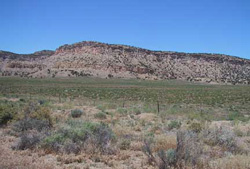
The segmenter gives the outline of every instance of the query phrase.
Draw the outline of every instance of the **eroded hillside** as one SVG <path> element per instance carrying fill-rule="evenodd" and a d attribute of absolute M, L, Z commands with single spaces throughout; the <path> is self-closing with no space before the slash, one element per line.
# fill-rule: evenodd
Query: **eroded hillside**
<path fill-rule="evenodd" d="M 1 62 L 0 69 L 2 76 L 13 76 L 36 77 L 59 77 L 92 76 L 106 78 L 128 78 L 151 79 L 182 79 L 190 81 L 197 81 L 215 83 L 250 84 L 250 61 L 246 59 L 243 59 L 226 55 L 216 54 L 181 53 L 175 52 L 151 51 L 145 49 L 122 45 L 113 45 L 95 42 L 85 41 L 69 45 L 65 45 L 58 48 L 55 52 L 51 51 L 43 51 L 32 54 L 24 55 L 20 55 L 8 52 L 0 52 L 0 56 Z"/>

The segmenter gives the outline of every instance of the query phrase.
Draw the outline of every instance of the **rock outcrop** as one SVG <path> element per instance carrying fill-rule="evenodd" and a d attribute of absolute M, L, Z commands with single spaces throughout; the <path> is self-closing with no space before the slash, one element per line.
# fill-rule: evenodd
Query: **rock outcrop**
<path fill-rule="evenodd" d="M 64 77 L 87 76 L 92 76 L 106 78 L 129 78 L 152 79 L 179 79 L 191 81 L 197 81 L 213 83 L 250 84 L 250 60 L 240 58 L 221 54 L 193 53 L 165 52 L 161 51 L 152 51 L 140 48 L 122 45 L 113 45 L 89 41 L 85 41 L 69 45 L 65 45 L 60 47 L 55 51 L 42 51 L 31 54 L 23 55 L 0 51 L 0 75 L 5 76 L 41 77 L 55 77 L 60 76 Z"/>

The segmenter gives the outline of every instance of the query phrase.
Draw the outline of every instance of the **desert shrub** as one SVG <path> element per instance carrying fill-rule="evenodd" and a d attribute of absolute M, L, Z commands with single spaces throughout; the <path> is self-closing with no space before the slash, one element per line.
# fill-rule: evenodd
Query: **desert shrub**
<path fill-rule="evenodd" d="M 176 150 L 172 149 L 170 149 L 166 151 L 162 150 L 161 149 L 158 153 L 158 156 L 160 160 L 159 159 L 159 163 L 158 165 L 159 169 L 167 169 L 175 166 L 177 161 L 176 156 Z"/>
<path fill-rule="evenodd" d="M 97 110 L 98 109 L 102 111 L 105 111 L 106 107 L 102 104 L 101 104 L 97 106 Z"/>
<path fill-rule="evenodd" d="M 239 151 L 236 140 L 236 136 L 233 131 L 224 127 L 219 127 L 221 128 L 215 128 L 204 130 L 203 133 L 204 142 L 209 145 L 212 146 L 218 145 L 224 147 L 228 151 L 232 152 L 236 152 Z"/>
<path fill-rule="evenodd" d="M 19 137 L 17 142 L 16 143 L 12 148 L 17 150 L 32 149 L 36 147 L 46 136 L 47 135 L 49 130 L 52 126 L 52 119 L 50 115 L 50 110 L 47 108 L 38 106 L 38 104 L 34 103 L 29 103 L 29 105 L 25 108 L 23 113 L 19 116 L 19 120 L 18 120 L 13 124 L 12 128 L 15 134 Z"/>
<path fill-rule="evenodd" d="M 153 153 L 154 141 L 153 139 L 148 139 L 144 140 L 144 144 L 142 148 L 143 152 L 147 155 L 149 164 L 153 165 L 157 164 L 160 169 L 164 169 L 171 168 L 178 166 L 180 168 L 184 168 L 184 166 L 190 165 L 195 167 L 195 166 L 199 165 L 200 159 L 201 153 L 202 155 L 202 150 L 201 141 L 197 133 L 194 132 L 189 130 L 184 130 L 186 131 L 179 130 L 177 133 L 177 148 L 175 149 L 169 149 L 166 151 L 162 149 L 157 152 L 158 156 L 157 156 Z"/>
<path fill-rule="evenodd" d="M 198 111 L 193 111 L 189 113 L 188 114 L 188 118 L 192 120 L 207 121 L 211 121 L 215 119 L 213 112 L 207 111 L 209 112 L 202 111 L 196 112 Z"/>
<path fill-rule="evenodd" d="M 228 115 L 227 120 L 231 120 L 232 121 L 238 119 L 239 115 L 239 112 L 230 112 Z"/>
<path fill-rule="evenodd" d="M 63 126 L 53 133 L 48 137 L 44 140 L 43 146 L 45 149 L 49 149 L 57 152 L 66 150 L 67 151 L 68 151 L 69 141 L 70 143 L 70 147 L 73 149 L 85 149 L 89 147 L 87 146 L 92 146 L 95 148 L 91 150 L 97 150 L 101 152 L 102 153 L 108 153 L 112 150 L 110 146 L 115 137 L 111 129 L 106 125 L 102 123 L 96 123 L 70 120 Z M 73 151 L 71 152 L 75 152 L 77 151 Z"/>
<path fill-rule="evenodd" d="M 38 145 L 43 138 L 44 137 L 43 134 L 39 133 L 35 131 L 31 131 L 29 132 L 25 132 L 21 134 L 18 140 L 15 144 L 15 145 L 12 146 L 13 149 L 18 150 L 32 149 L 36 147 L 36 145 Z"/>
<path fill-rule="evenodd" d="M 148 163 L 152 165 L 154 165 L 156 163 L 156 159 L 153 153 L 153 147 L 154 141 L 152 137 L 151 137 L 144 139 L 144 143 L 142 147 L 142 151 L 145 153 L 148 158 Z"/>
<path fill-rule="evenodd" d="M 53 120 L 52 119 L 50 109 L 46 107 L 42 107 L 40 106 L 36 103 L 29 103 L 28 106 L 26 106 L 23 112 L 19 117 L 19 121 L 18 119 L 13 125 L 13 130 L 17 132 L 22 132 L 30 130 L 36 130 L 40 132 L 44 130 L 47 130 L 52 127 Z"/>
<path fill-rule="evenodd" d="M 38 102 L 40 105 L 44 105 L 46 102 L 46 100 L 38 100 Z"/>
<path fill-rule="evenodd" d="M 167 159 L 170 166 L 171 166 L 175 165 L 176 161 L 176 150 L 174 149 L 170 149 L 166 151 Z"/>
<path fill-rule="evenodd" d="M 68 154 L 73 153 L 74 154 L 78 154 L 80 151 L 81 150 L 79 145 L 76 143 L 72 142 L 72 140 L 68 140 L 70 141 L 66 141 L 63 148 L 64 152 L 66 152 Z"/>
<path fill-rule="evenodd" d="M 37 102 L 30 102 L 24 107 L 23 114 L 21 115 L 26 116 L 30 116 L 30 114 L 37 111 L 40 107 Z"/>
<path fill-rule="evenodd" d="M 175 121 L 171 121 L 168 125 L 168 129 L 171 130 L 175 128 L 178 129 L 181 127 L 181 122 L 174 120 Z"/>
<path fill-rule="evenodd" d="M 117 112 L 122 115 L 127 115 L 128 111 L 126 108 L 119 108 L 118 107 Z"/>
<path fill-rule="evenodd" d="M 51 126 L 48 121 L 44 120 L 40 120 L 31 118 L 25 118 L 21 120 L 20 120 L 13 124 L 13 130 L 17 132 L 22 132 L 30 130 L 36 130 L 40 132 L 44 130 L 46 130 L 50 128 Z"/>
<path fill-rule="evenodd" d="M 244 136 L 244 132 L 237 128 L 236 129 L 235 127 L 234 132 L 238 137 L 243 137 Z"/>
<path fill-rule="evenodd" d="M 31 118 L 43 121 L 47 121 L 50 126 L 54 125 L 53 124 L 53 121 L 51 116 L 51 112 L 49 108 L 45 107 L 38 107 L 36 110 L 36 111 L 30 113 L 29 117 L 30 115 L 30 119 Z"/>
<path fill-rule="evenodd" d="M 77 118 L 83 115 L 83 111 L 79 109 L 73 109 L 75 110 L 71 110 L 71 117 L 76 118 Z"/>
<path fill-rule="evenodd" d="M 120 141 L 119 148 L 122 150 L 126 150 L 130 148 L 131 141 L 128 139 L 123 139 Z"/>
<path fill-rule="evenodd" d="M 27 121 L 31 120 L 31 123 L 35 123 L 37 121 L 41 121 L 37 123 L 39 124 L 42 123 L 50 124 L 49 125 L 51 128 L 53 124 L 53 120 L 52 118 L 50 109 L 48 107 L 40 106 L 38 103 L 34 102 L 30 102 L 32 103 L 27 103 L 29 104 L 25 106 L 24 109 L 21 109 L 19 114 L 18 115 L 15 119 L 16 119 L 16 121 L 20 121 L 21 126 L 22 125 L 26 125 L 27 124 L 28 126 L 32 125 Z M 29 127 L 27 128 L 31 129 Z M 20 122 L 16 122 L 18 123 Z M 34 125 L 35 127 L 35 124 Z"/>
<path fill-rule="evenodd" d="M 232 112 L 230 112 L 227 117 L 227 120 L 234 121 L 238 120 L 241 121 L 245 122 L 249 120 L 250 118 L 250 117 L 246 117 L 242 114 L 236 111 Z"/>
<path fill-rule="evenodd" d="M 0 105 L 0 126 L 1 126 L 6 124 L 14 118 L 15 112 L 12 106 L 8 105 Z"/>
<path fill-rule="evenodd" d="M 95 114 L 94 117 L 100 119 L 106 119 L 107 117 L 106 118 L 106 113 L 104 112 L 99 112 Z"/>
<path fill-rule="evenodd" d="M 158 153 L 158 156 L 160 160 L 158 166 L 159 169 L 168 169 L 170 167 L 167 160 L 166 152 L 164 150 L 160 150 Z"/>
<path fill-rule="evenodd" d="M 138 108 L 136 107 L 132 109 L 132 113 L 136 114 L 137 115 L 141 114 L 141 110 Z"/>
<path fill-rule="evenodd" d="M 176 159 L 180 165 L 183 161 L 185 163 L 189 163 L 193 166 L 196 166 L 199 160 L 200 155 L 202 154 L 202 150 L 200 141 L 197 133 L 196 133 L 192 131 L 178 131 L 177 134 L 177 144 L 176 155 Z"/>
<path fill-rule="evenodd" d="M 197 122 L 192 122 L 188 127 L 188 129 L 194 132 L 198 133 L 202 131 L 204 127 L 203 127 L 201 123 Z"/>
<path fill-rule="evenodd" d="M 19 101 L 21 102 L 25 102 L 25 99 L 24 98 L 20 98 Z"/>

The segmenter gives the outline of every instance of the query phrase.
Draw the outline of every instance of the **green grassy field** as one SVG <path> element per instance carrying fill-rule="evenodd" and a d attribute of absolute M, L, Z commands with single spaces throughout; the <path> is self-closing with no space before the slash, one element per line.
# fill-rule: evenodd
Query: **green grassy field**
<path fill-rule="evenodd" d="M 35 79 L 28 79 L 8 77 L 2 77 L 0 80 L 0 93 L 2 97 L 14 97 L 28 99 L 36 99 L 55 100 L 61 102 L 72 102 L 76 101 L 91 104 L 99 105 L 99 107 L 111 108 L 128 107 L 138 107 L 146 112 L 170 113 L 190 113 L 203 112 L 212 114 L 213 113 L 218 112 L 216 118 L 220 118 L 225 116 L 229 113 L 233 113 L 235 112 L 247 115 L 250 108 L 250 86 L 218 85 L 213 85 L 187 82 L 185 81 L 168 80 L 160 81 L 149 81 L 132 79 L 128 80 L 124 79 L 111 79 L 89 78 L 73 78 Z"/>
<path fill-rule="evenodd" d="M 238 104 L 242 105 L 250 103 L 250 86 L 215 85 L 200 84 L 181 81 L 154 81 L 132 80 L 110 79 L 84 78 L 56 79 L 32 79 L 10 78 L 0 78 L 0 91 L 2 95 L 6 94 L 19 95 L 29 94 L 43 96 L 51 96 L 60 95 L 63 97 L 85 97 L 93 99 L 108 100 L 114 100 L 123 98 L 127 100 L 140 101 L 154 101 L 158 100 L 164 103 L 189 103 L 213 105 L 218 104 Z"/>

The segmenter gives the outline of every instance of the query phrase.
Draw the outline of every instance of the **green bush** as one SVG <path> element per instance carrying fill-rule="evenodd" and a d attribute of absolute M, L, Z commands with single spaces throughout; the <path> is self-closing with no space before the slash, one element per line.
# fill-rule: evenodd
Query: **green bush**
<path fill-rule="evenodd" d="M 172 149 L 170 149 L 166 151 L 162 150 L 161 149 L 158 153 L 159 160 L 160 158 L 159 162 L 158 167 L 159 165 L 159 169 L 165 169 L 170 168 L 176 165 L 177 161 L 176 154 L 176 150 Z"/>
<path fill-rule="evenodd" d="M 105 105 L 101 104 L 97 106 L 97 110 L 98 109 L 102 111 L 105 111 L 106 107 Z"/>
<path fill-rule="evenodd" d="M 98 123 L 86 122 L 79 120 L 69 120 L 65 125 L 61 127 L 44 140 L 43 145 L 44 148 L 53 151 L 58 152 L 62 152 L 64 151 L 76 153 L 76 152 L 80 152 L 80 149 L 85 149 L 90 145 L 94 146 L 94 149 L 99 151 L 102 153 L 109 153 L 111 150 L 111 144 L 115 137 L 111 129 L 106 125 L 102 123 Z"/>
<path fill-rule="evenodd" d="M 122 150 L 126 150 L 130 148 L 131 141 L 128 139 L 122 139 L 120 142 L 119 148 Z"/>
<path fill-rule="evenodd" d="M 79 109 L 73 109 L 75 110 L 71 110 L 71 117 L 76 118 L 77 118 L 83 115 L 83 111 Z"/>
<path fill-rule="evenodd" d="M 38 100 L 38 102 L 40 105 L 44 105 L 46 102 L 46 100 Z"/>
<path fill-rule="evenodd" d="M 118 108 L 117 111 L 119 113 L 122 115 L 127 115 L 128 111 L 126 108 Z"/>
<path fill-rule="evenodd" d="M 106 113 L 104 112 L 100 112 L 94 115 L 96 117 L 94 118 L 102 119 L 106 119 L 107 117 L 106 118 Z"/>
<path fill-rule="evenodd" d="M 13 107 L 9 105 L 0 105 L 0 126 L 7 124 L 7 123 L 13 119 L 15 115 L 15 111 Z"/>
<path fill-rule="evenodd" d="M 53 125 L 53 121 L 51 116 L 51 112 L 49 108 L 40 106 L 36 103 L 29 103 L 24 109 L 22 113 L 19 115 L 18 119 L 13 125 L 13 130 L 16 132 L 22 132 L 30 130 L 36 130 L 39 132 L 50 129 Z"/>
<path fill-rule="evenodd" d="M 204 127 L 203 127 L 201 123 L 197 122 L 195 122 L 191 123 L 188 127 L 188 129 L 192 131 L 197 133 L 201 132 Z"/>
<path fill-rule="evenodd" d="M 48 107 L 44 107 L 38 106 L 35 111 L 31 112 L 29 115 L 30 118 L 39 120 L 43 121 L 47 121 L 50 126 L 54 125 L 53 124 L 53 120 L 51 115 L 51 111 Z"/>
<path fill-rule="evenodd" d="M 166 151 L 167 157 L 167 159 L 170 165 L 171 165 L 175 164 L 176 160 L 176 150 L 172 149 L 170 149 Z"/>
<path fill-rule="evenodd" d="M 21 102 L 25 102 L 25 99 L 24 98 L 20 98 L 19 101 Z"/>
<path fill-rule="evenodd" d="M 132 109 L 132 114 L 133 112 L 136 116 L 137 115 L 141 114 L 141 110 L 138 108 L 136 107 Z"/>
<path fill-rule="evenodd" d="M 173 120 L 175 121 L 171 121 L 168 125 L 169 130 L 171 130 L 175 128 L 178 129 L 181 127 L 181 122 L 179 121 Z"/>
<path fill-rule="evenodd" d="M 15 134 L 19 137 L 16 143 L 11 147 L 14 149 L 19 150 L 32 149 L 39 145 L 44 138 L 49 134 L 49 131 L 52 127 L 52 121 L 50 109 L 41 106 L 37 103 L 29 103 L 25 108 L 21 114 L 19 116 L 17 121 L 13 124 L 12 128 Z"/>
<path fill-rule="evenodd" d="M 227 117 L 227 120 L 233 121 L 237 120 L 245 122 L 249 120 L 250 118 L 248 117 L 243 116 L 245 115 L 238 113 L 240 112 L 235 111 L 234 112 L 230 112 Z"/>
<path fill-rule="evenodd" d="M 193 113 L 189 113 L 188 116 L 189 119 L 193 120 L 195 119 L 201 121 L 210 121 L 214 120 L 214 115 L 210 112 L 191 112 Z"/>

